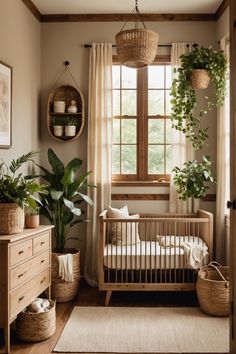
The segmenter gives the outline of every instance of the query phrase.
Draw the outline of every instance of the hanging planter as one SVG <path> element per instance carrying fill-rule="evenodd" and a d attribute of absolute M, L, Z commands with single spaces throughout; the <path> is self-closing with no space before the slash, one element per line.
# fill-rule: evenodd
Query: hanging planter
<path fill-rule="evenodd" d="M 210 81 L 210 77 L 207 70 L 205 69 L 194 69 L 191 74 L 190 81 L 191 79 L 191 84 L 192 88 L 197 89 L 207 89 L 209 85 Z"/>
<path fill-rule="evenodd" d="M 147 29 L 144 23 L 141 18 L 141 15 L 138 9 L 138 4 L 137 0 L 135 2 L 135 8 L 133 11 L 136 15 L 135 28 L 128 30 L 123 30 L 126 24 L 123 27 L 120 32 L 116 34 L 116 42 L 117 52 L 118 58 L 121 64 L 133 68 L 141 68 L 150 65 L 154 60 L 156 56 L 159 37 L 159 35 L 155 32 Z M 144 28 L 138 28 L 138 18 L 142 23 Z"/>
<path fill-rule="evenodd" d="M 226 93 L 226 82 L 227 62 L 222 52 L 217 52 L 210 47 L 208 48 L 203 47 L 199 48 L 195 45 L 193 50 L 191 52 L 181 55 L 181 65 L 178 71 L 178 77 L 173 80 L 171 94 L 172 98 L 171 103 L 172 107 L 171 112 L 171 118 L 173 127 L 178 130 L 184 133 L 186 137 L 192 144 L 194 149 L 197 150 L 202 149 L 206 140 L 208 137 L 208 127 L 201 128 L 200 121 L 215 105 L 220 106 L 223 104 Z M 214 96 L 205 96 L 205 102 L 203 107 L 199 105 L 196 93 L 195 88 L 206 88 L 209 83 L 209 77 L 214 87 Z M 205 77 L 203 78 L 199 78 L 199 73 Z"/>

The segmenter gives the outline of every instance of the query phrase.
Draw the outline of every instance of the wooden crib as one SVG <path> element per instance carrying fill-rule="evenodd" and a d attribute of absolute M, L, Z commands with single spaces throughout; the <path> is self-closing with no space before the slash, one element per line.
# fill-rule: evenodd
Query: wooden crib
<path fill-rule="evenodd" d="M 186 256 L 181 243 L 187 241 L 195 242 L 207 248 L 208 252 L 207 256 L 203 259 L 203 265 L 212 260 L 213 250 L 213 214 L 199 209 L 196 214 L 172 214 L 144 215 L 142 214 L 123 219 L 107 218 L 107 211 L 101 212 L 100 217 L 99 264 L 99 289 L 106 292 L 105 306 L 109 304 L 112 291 L 123 291 L 127 290 L 144 291 L 190 291 L 195 289 L 196 269 L 191 269 L 186 262 Z M 116 235 L 119 235 L 119 239 L 116 239 Z"/>

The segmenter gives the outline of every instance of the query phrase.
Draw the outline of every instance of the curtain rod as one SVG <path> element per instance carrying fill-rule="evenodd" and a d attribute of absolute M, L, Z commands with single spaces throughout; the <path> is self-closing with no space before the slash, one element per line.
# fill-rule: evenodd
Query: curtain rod
<path fill-rule="evenodd" d="M 157 46 L 160 47 L 166 47 L 170 48 L 173 46 L 170 44 L 161 44 Z M 84 44 L 84 48 L 90 48 L 93 46 L 90 44 Z M 116 46 L 117 45 L 113 45 L 111 46 L 115 48 Z"/>

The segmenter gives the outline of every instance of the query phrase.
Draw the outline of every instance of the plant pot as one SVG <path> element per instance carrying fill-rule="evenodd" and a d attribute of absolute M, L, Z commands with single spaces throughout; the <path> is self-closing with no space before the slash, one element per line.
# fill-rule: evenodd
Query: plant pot
<path fill-rule="evenodd" d="M 22 232 L 24 228 L 25 215 L 24 210 L 19 207 L 16 203 L 0 203 L 0 235 L 7 234 L 16 234 Z"/>
<path fill-rule="evenodd" d="M 26 214 L 25 217 L 25 228 L 35 228 L 39 227 L 40 219 L 39 220 L 39 215 L 34 215 Z"/>
<path fill-rule="evenodd" d="M 76 296 L 79 288 L 80 278 L 80 251 L 77 249 L 65 249 L 65 254 L 71 253 L 73 257 L 73 270 L 74 282 L 67 282 L 61 279 L 59 275 L 58 256 L 62 254 L 52 252 L 52 266 L 51 271 L 52 281 L 52 285 L 51 289 L 52 293 L 52 298 L 59 302 L 65 302 L 73 300 Z"/>
<path fill-rule="evenodd" d="M 71 136 L 69 137 L 74 136 L 76 135 L 76 126 L 72 125 L 70 126 L 65 126 L 65 136 Z"/>
<path fill-rule="evenodd" d="M 207 70 L 203 69 L 194 69 L 193 71 L 192 69 L 191 78 L 190 76 L 191 84 L 192 88 L 197 89 L 206 89 L 209 85 L 210 81 L 210 77 Z"/>
<path fill-rule="evenodd" d="M 54 125 L 53 127 L 54 135 L 57 136 L 63 136 L 63 126 L 58 126 Z"/>

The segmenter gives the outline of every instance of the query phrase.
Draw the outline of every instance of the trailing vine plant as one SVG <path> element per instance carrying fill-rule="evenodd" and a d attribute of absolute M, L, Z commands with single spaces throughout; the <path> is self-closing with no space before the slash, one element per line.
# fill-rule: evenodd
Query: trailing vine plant
<path fill-rule="evenodd" d="M 190 52 L 181 56 L 182 63 L 178 71 L 178 77 L 173 80 L 171 93 L 172 97 L 171 103 L 172 107 L 171 117 L 172 121 L 172 127 L 184 133 L 186 137 L 192 144 L 194 150 L 198 150 L 202 149 L 208 136 L 208 127 L 204 128 L 200 127 L 201 118 L 214 108 L 214 106 L 221 106 L 224 101 L 226 93 L 226 82 L 227 62 L 223 52 L 218 52 L 212 49 L 212 47 L 207 48 L 194 45 L 194 49 Z M 174 183 L 179 199 L 184 201 L 191 197 L 198 199 L 205 195 L 208 188 L 207 182 L 214 182 L 216 181 L 211 172 L 211 162 L 209 156 L 203 156 L 202 162 L 199 163 L 197 160 L 185 162 L 182 169 L 178 167 L 173 168 L 175 175 L 173 179 Z M 190 78 L 193 69 L 203 69 L 207 70 L 214 87 L 215 95 L 212 97 L 205 96 L 205 100 L 206 108 L 198 108 L 197 96 L 195 90 L 192 88 Z"/>
<path fill-rule="evenodd" d="M 191 52 L 181 55 L 181 65 L 178 71 L 178 77 L 173 80 L 171 94 L 172 98 L 171 102 L 172 106 L 171 116 L 172 122 L 172 126 L 176 129 L 183 132 L 188 140 L 191 142 L 195 150 L 201 150 L 208 136 L 208 127 L 204 128 L 200 127 L 201 118 L 209 112 L 215 105 L 220 106 L 223 104 L 226 92 L 226 80 L 227 62 L 223 53 L 213 50 L 212 47 L 207 48 L 194 45 L 194 48 Z M 195 90 L 192 88 L 190 78 L 193 69 L 205 69 L 207 70 L 214 87 L 215 94 L 213 97 L 205 96 L 205 107 L 199 109 Z"/>

